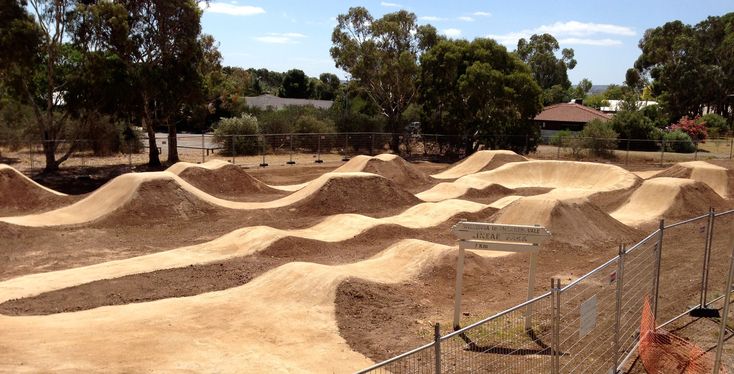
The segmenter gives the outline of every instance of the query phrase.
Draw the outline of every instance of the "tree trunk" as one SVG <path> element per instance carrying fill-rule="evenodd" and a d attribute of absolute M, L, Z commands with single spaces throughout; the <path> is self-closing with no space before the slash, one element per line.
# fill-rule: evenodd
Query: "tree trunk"
<path fill-rule="evenodd" d="M 48 140 L 44 139 L 42 146 L 45 158 L 45 167 L 42 173 L 52 173 L 58 171 L 59 167 L 59 162 L 57 162 L 55 155 L 56 147 L 56 143 Z"/>
<path fill-rule="evenodd" d="M 143 126 L 147 131 L 149 146 L 149 158 L 148 167 L 160 167 L 161 165 L 159 154 L 157 146 L 154 127 L 150 119 L 150 112 L 147 97 L 147 95 L 144 95 Z"/>
<path fill-rule="evenodd" d="M 178 154 L 177 147 L 176 125 L 168 123 L 168 151 L 167 160 L 169 164 L 173 164 L 179 162 L 179 158 Z"/>
<path fill-rule="evenodd" d="M 393 153 L 399 155 L 400 153 L 400 138 L 401 132 L 399 126 L 399 122 L 398 118 L 388 117 L 388 125 L 390 130 L 392 134 L 391 141 L 390 145 Z"/>

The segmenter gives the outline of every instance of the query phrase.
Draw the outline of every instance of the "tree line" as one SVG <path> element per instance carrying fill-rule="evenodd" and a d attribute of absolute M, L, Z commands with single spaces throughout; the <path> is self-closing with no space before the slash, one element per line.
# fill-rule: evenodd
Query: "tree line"
<path fill-rule="evenodd" d="M 13 0 L 0 5 L 0 93 L 0 136 L 11 137 L 20 132 L 42 142 L 47 171 L 54 171 L 80 146 L 74 143 L 58 156 L 64 139 L 94 138 L 103 133 L 119 143 L 133 140 L 131 125 L 140 125 L 148 135 L 149 166 L 162 164 L 154 138 L 156 128 L 168 129 L 168 163 L 178 162 L 176 134 L 180 129 L 203 131 L 216 127 L 221 118 L 241 117 L 243 113 L 253 114 L 268 131 L 292 131 L 296 128 L 342 131 L 388 131 L 396 134 L 390 146 L 397 151 L 400 135 L 410 123 L 420 122 L 422 131 L 456 135 L 458 146 L 470 152 L 482 145 L 528 151 L 539 138 L 539 130 L 531 121 L 543 106 L 587 96 L 592 82 L 585 80 L 573 87 L 567 73 L 577 65 L 572 48 L 561 49 L 555 38 L 547 33 L 520 40 L 514 52 L 490 39 L 461 40 L 443 37 L 430 25 L 418 25 L 416 15 L 405 10 L 374 18 L 364 7 L 355 7 L 338 16 L 330 52 L 336 66 L 349 73 L 347 83 L 328 72 L 312 78 L 296 68 L 286 72 L 223 66 L 216 39 L 201 32 L 201 10 L 196 0 L 119 0 L 111 1 Z M 676 21 L 648 31 L 640 42 L 642 54 L 618 90 L 623 97 L 650 97 L 660 101 L 663 112 L 658 115 L 672 120 L 684 114 L 692 116 L 711 109 L 731 119 L 726 95 L 732 91 L 733 16 L 712 17 L 693 27 Z M 271 94 L 284 97 L 334 100 L 330 111 L 289 109 L 277 114 L 246 107 L 245 96 Z M 605 99 L 588 97 L 594 106 Z"/>

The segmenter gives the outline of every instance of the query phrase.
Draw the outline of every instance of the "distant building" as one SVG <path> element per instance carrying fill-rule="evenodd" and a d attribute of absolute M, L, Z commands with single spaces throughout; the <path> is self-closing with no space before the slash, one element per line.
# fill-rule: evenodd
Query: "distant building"
<path fill-rule="evenodd" d="M 620 111 L 622 103 L 625 101 L 623 100 L 605 100 L 608 102 L 608 106 L 601 107 L 601 111 L 605 113 L 610 113 L 612 114 Z M 636 105 L 639 110 L 645 107 L 654 105 L 658 105 L 658 103 L 654 101 L 636 101 Z"/>
<path fill-rule="evenodd" d="M 556 132 L 563 130 L 577 131 L 581 131 L 586 124 L 595 118 L 604 121 L 608 121 L 611 116 L 595 109 L 576 103 L 560 103 L 543 108 L 542 112 L 535 117 L 534 121 L 539 124 L 542 136 L 547 137 L 551 136 Z"/>
<path fill-rule="evenodd" d="M 282 109 L 288 106 L 311 106 L 322 109 L 330 109 L 334 102 L 330 100 L 317 100 L 305 99 L 283 98 L 267 94 L 265 95 L 250 97 L 245 97 L 246 105 L 264 110 L 271 109 L 275 110 Z"/>

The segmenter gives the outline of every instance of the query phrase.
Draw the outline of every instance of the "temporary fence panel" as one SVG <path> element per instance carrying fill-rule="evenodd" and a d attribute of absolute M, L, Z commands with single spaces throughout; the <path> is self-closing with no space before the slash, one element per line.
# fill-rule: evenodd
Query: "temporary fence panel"
<path fill-rule="evenodd" d="M 441 338 L 441 373 L 478 373 L 482 372 L 507 373 L 551 372 L 551 348 L 553 308 L 551 293 L 547 293 L 492 317 L 465 327 Z M 525 327 L 525 314 L 530 309 L 531 327 L 528 331 Z"/>

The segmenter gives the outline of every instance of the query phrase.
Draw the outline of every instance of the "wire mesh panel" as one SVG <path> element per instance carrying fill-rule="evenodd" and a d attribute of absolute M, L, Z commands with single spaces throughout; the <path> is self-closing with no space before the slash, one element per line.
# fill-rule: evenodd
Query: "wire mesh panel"
<path fill-rule="evenodd" d="M 656 271 L 658 256 L 658 235 L 651 235 L 649 239 L 635 246 L 623 256 L 623 272 L 622 287 L 620 295 L 618 339 L 618 356 L 623 358 L 634 351 L 640 336 L 639 328 L 645 302 L 655 295 Z"/>
<path fill-rule="evenodd" d="M 661 257 L 660 281 L 656 312 L 656 319 L 661 322 L 667 321 L 696 306 L 699 302 L 701 292 L 702 274 L 706 244 L 708 215 L 704 215 L 684 223 L 669 226 L 664 229 Z"/>
<path fill-rule="evenodd" d="M 619 280 L 618 265 L 618 258 L 615 258 L 562 289 L 560 293 L 560 313 L 559 343 L 560 357 L 559 362 L 561 373 L 606 373 L 615 366 L 615 335 L 617 299 L 617 284 Z"/>
<path fill-rule="evenodd" d="M 401 374 L 403 373 L 408 374 L 416 373 L 417 374 L 431 374 L 435 373 L 436 365 L 435 346 L 431 344 L 416 349 L 394 358 L 376 365 L 370 368 L 359 371 L 358 374 L 380 374 L 384 373 Z"/>
<path fill-rule="evenodd" d="M 705 275 L 707 276 L 705 293 L 706 303 L 711 302 L 711 300 L 721 297 L 724 283 L 726 279 L 729 264 L 727 260 L 732 250 L 732 234 L 734 231 L 734 211 L 724 211 L 726 212 L 717 213 L 714 220 L 710 252 L 707 270 Z"/>
<path fill-rule="evenodd" d="M 441 373 L 550 373 L 551 357 L 551 337 L 552 311 L 551 294 L 547 293 L 527 303 L 522 304 L 490 319 L 476 323 L 442 338 L 441 345 Z M 529 319 L 526 325 L 526 315 Z"/>

